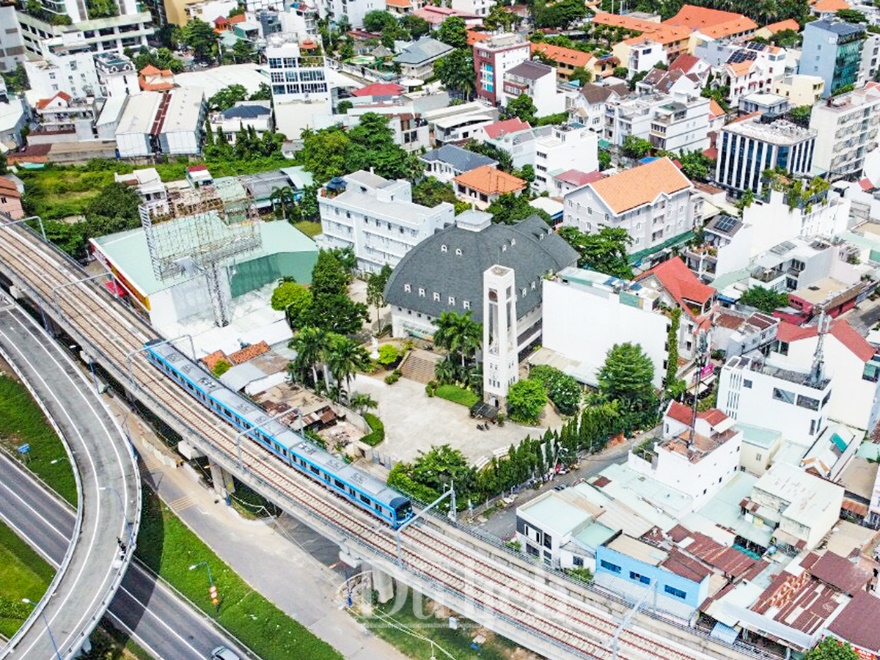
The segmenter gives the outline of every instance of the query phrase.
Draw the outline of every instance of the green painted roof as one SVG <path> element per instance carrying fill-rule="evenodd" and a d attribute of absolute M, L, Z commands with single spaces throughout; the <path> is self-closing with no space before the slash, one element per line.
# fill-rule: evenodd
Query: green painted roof
<path fill-rule="evenodd" d="M 610 528 L 598 522 L 594 522 L 573 537 L 578 541 L 590 548 L 596 548 L 615 536 L 616 532 Z"/>
<path fill-rule="evenodd" d="M 145 234 L 142 228 L 131 230 L 92 239 L 93 243 L 104 253 L 128 280 L 147 296 L 148 296 L 190 279 L 185 276 L 178 276 L 162 280 L 158 279 L 153 271 Z M 257 250 L 241 257 L 238 263 L 247 263 L 282 253 L 306 253 L 313 262 L 318 250 L 314 241 L 288 223 L 281 221 L 260 223 L 261 246 Z"/>
<path fill-rule="evenodd" d="M 736 423 L 736 428 L 740 430 L 743 434 L 743 440 L 751 445 L 760 447 L 763 449 L 769 449 L 782 437 L 780 432 L 740 423 Z"/>
<path fill-rule="evenodd" d="M 681 234 L 674 236 L 659 244 L 653 247 L 642 250 L 629 255 L 628 260 L 631 265 L 635 265 L 643 259 L 664 249 L 674 246 L 686 243 L 695 237 L 695 233 L 692 229 Z"/>

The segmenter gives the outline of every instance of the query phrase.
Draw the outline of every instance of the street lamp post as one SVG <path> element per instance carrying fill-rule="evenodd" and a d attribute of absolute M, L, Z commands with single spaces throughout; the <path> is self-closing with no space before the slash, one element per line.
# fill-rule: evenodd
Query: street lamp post
<path fill-rule="evenodd" d="M 284 411 L 274 416 L 258 425 L 249 428 L 241 432 L 236 436 L 235 441 L 237 452 L 239 467 L 243 468 L 241 445 L 241 441 L 243 437 L 263 427 L 268 424 L 292 413 L 297 413 L 300 424 L 300 436 L 303 432 L 303 423 L 302 414 L 300 408 L 296 407 Z"/>
<path fill-rule="evenodd" d="M 126 511 L 123 499 L 118 489 L 112 486 L 101 486 L 98 491 L 111 491 L 116 495 L 120 505 L 125 527 L 127 531 L 129 539 L 129 547 L 133 552 L 135 543 L 132 526 L 126 515 Z"/>
<path fill-rule="evenodd" d="M 219 610 L 219 599 L 216 587 L 214 583 L 210 566 L 206 561 L 201 561 L 188 567 L 190 571 L 194 570 L 202 566 L 206 568 L 209 580 L 209 595 L 213 604 L 218 612 Z"/>
<path fill-rule="evenodd" d="M 50 627 L 49 622 L 43 610 L 39 610 L 39 614 L 45 623 L 47 631 L 55 653 L 57 660 L 62 660 L 60 653 Z M 36 609 L 36 604 L 27 598 L 23 598 L 22 602 L 31 606 Z"/>

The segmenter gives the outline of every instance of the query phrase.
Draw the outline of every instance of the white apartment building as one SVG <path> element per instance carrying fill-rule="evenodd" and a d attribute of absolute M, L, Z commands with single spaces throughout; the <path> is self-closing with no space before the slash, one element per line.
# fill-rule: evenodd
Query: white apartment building
<path fill-rule="evenodd" d="M 668 61 L 668 54 L 661 44 L 653 41 L 646 37 L 638 43 L 632 44 L 629 49 L 629 61 L 621 64 L 627 68 L 629 80 L 638 73 L 651 71 L 657 64 L 666 64 Z"/>
<path fill-rule="evenodd" d="M 63 92 L 74 98 L 79 98 L 100 95 L 100 83 L 92 52 L 87 50 L 68 54 L 57 54 L 45 47 L 41 59 L 32 59 L 25 62 L 24 66 L 31 89 L 31 95 L 39 99 L 48 99 L 53 97 L 59 92 Z"/>
<path fill-rule="evenodd" d="M 94 124 L 100 108 L 100 104 L 95 102 L 95 98 L 78 98 L 74 99 L 62 92 L 58 92 L 52 99 L 44 99 L 36 104 L 35 111 L 39 119 L 41 132 L 48 133 L 46 142 L 60 141 L 65 140 L 61 134 L 68 134 L 70 138 L 80 142 L 95 139 Z"/>
<path fill-rule="evenodd" d="M 242 101 L 224 111 L 218 111 L 211 114 L 209 120 L 213 133 L 216 137 L 221 131 L 225 134 L 231 144 L 235 143 L 238 133 L 243 130 L 254 129 L 258 137 L 262 137 L 264 133 L 271 132 L 274 128 L 271 105 L 271 101 Z"/>
<path fill-rule="evenodd" d="M 138 75 L 133 62 L 127 57 L 119 53 L 113 52 L 104 52 L 93 55 L 100 88 L 99 96 L 106 98 L 116 96 L 125 96 L 140 92 Z"/>
<path fill-rule="evenodd" d="M 603 138 L 620 147 L 630 135 L 650 141 L 653 146 L 670 151 L 691 150 L 703 150 L 709 146 L 710 100 L 697 95 L 678 93 L 671 95 L 655 93 L 622 99 L 607 103 Z"/>
<path fill-rule="evenodd" d="M 862 46 L 861 57 L 857 82 L 857 86 L 863 86 L 873 80 L 880 66 L 880 35 L 866 32 Z"/>
<path fill-rule="evenodd" d="M 693 54 L 712 65 L 714 74 L 713 83 L 714 87 L 726 87 L 729 91 L 726 99 L 732 107 L 737 107 L 741 97 L 756 92 L 769 92 L 776 81 L 782 79 L 786 71 L 787 50 L 777 46 L 749 41 L 743 45 L 719 40 L 706 40 L 700 42 Z"/>
<path fill-rule="evenodd" d="M 60 54 L 74 50 L 86 49 L 95 52 L 114 51 L 121 52 L 128 47 L 135 50 L 148 45 L 147 39 L 154 33 L 151 14 L 147 11 L 139 11 L 139 4 L 132 0 L 123 0 L 119 3 L 121 15 L 113 17 L 90 19 L 86 15 L 86 3 L 70 0 L 56 1 L 46 0 L 41 4 L 49 14 L 66 15 L 72 19 L 72 25 L 53 25 L 21 10 L 17 13 L 25 48 L 31 55 L 43 56 L 43 47 L 47 46 Z"/>
<path fill-rule="evenodd" d="M 17 65 L 25 60 L 26 56 L 24 42 L 18 22 L 15 5 L 10 3 L 0 7 L 0 70 L 11 71 L 15 69 Z"/>
<path fill-rule="evenodd" d="M 811 172 L 817 130 L 802 127 L 786 120 L 762 116 L 727 124 L 721 130 L 717 141 L 718 155 L 715 177 L 716 182 L 726 188 L 739 191 L 750 189 L 757 193 L 762 188 L 762 175 L 765 170 L 778 167 L 791 174 L 805 176 Z"/>
<path fill-rule="evenodd" d="M 330 89 L 327 79 L 327 62 L 323 56 L 301 55 L 296 35 L 278 33 L 268 38 L 265 53 L 268 65 L 273 99 L 277 104 L 301 102 L 329 102 L 331 97 Z"/>
<path fill-rule="evenodd" d="M 654 365 L 653 385 L 658 389 L 662 387 L 668 355 L 666 344 L 670 320 L 660 309 L 661 295 L 655 290 L 597 272 L 575 268 L 565 268 L 555 278 L 543 280 L 543 332 L 542 347 L 562 357 L 572 365 L 565 370 L 579 381 L 593 387 L 597 385 L 598 372 L 604 363 L 608 351 L 616 344 L 627 342 L 640 345 Z"/>
<path fill-rule="evenodd" d="M 823 354 L 825 358 L 825 370 L 831 381 L 833 392 L 828 409 L 828 419 L 869 432 L 875 427 L 880 416 L 880 358 L 873 347 L 845 320 L 835 320 L 823 337 Z M 803 370 L 810 368 L 813 362 L 819 339 L 819 334 L 817 325 L 801 327 L 782 322 L 779 327 L 776 341 L 767 358 L 768 363 L 785 368 Z"/>
<path fill-rule="evenodd" d="M 150 211 L 159 214 L 167 212 L 168 208 L 167 197 L 167 189 L 155 167 L 135 170 L 128 174 L 122 174 L 114 173 L 114 180 L 136 188 L 140 200 Z"/>
<path fill-rule="evenodd" d="M 769 429 L 781 433 L 783 438 L 806 448 L 811 445 L 826 426 L 832 394 L 831 380 L 822 373 L 815 376 L 808 373 L 775 367 L 755 358 L 736 356 L 729 359 L 722 368 L 719 379 L 717 401 L 719 409 L 739 422 L 752 426 Z"/>
<path fill-rule="evenodd" d="M 720 491 L 723 487 L 739 470 L 742 433 L 735 426 L 735 421 L 717 409 L 698 416 L 694 426 L 666 422 L 663 427 L 670 429 L 671 433 L 664 433 L 664 440 L 654 443 L 652 449 L 640 455 L 630 450 L 627 465 L 631 470 L 647 476 L 691 498 L 693 511 L 699 509 Z"/>
<path fill-rule="evenodd" d="M 877 136 L 880 120 L 880 83 L 869 83 L 868 85 L 848 93 L 830 97 L 814 106 L 810 119 L 810 128 L 816 131 L 816 136 L 811 173 L 831 180 L 861 175 L 865 160 L 865 155 L 877 147 Z"/>
<path fill-rule="evenodd" d="M 545 116 L 564 112 L 566 100 L 565 95 L 557 90 L 556 77 L 556 71 L 554 67 L 535 61 L 525 61 L 506 71 L 503 78 L 502 93 L 499 100 L 501 105 L 506 107 L 508 103 L 517 97 L 524 94 L 531 98 L 535 106 L 537 116 Z"/>
<path fill-rule="evenodd" d="M 345 183 L 343 191 L 338 193 L 325 187 L 318 198 L 322 228 L 322 243 L 328 247 L 352 247 L 358 260 L 358 269 L 368 272 L 377 272 L 386 264 L 395 267 L 410 249 L 436 232 L 454 223 L 454 205 L 445 202 L 431 208 L 412 203 L 412 185 L 404 180 L 391 181 L 377 175 L 362 170 L 342 177 Z"/>
<path fill-rule="evenodd" d="M 774 528 L 773 539 L 776 546 L 792 554 L 814 549 L 838 522 L 843 502 L 844 488 L 813 475 L 787 463 L 777 462 L 754 484 L 751 494 L 746 500 L 743 506 L 747 520 L 757 524 L 769 525 Z"/>
<path fill-rule="evenodd" d="M 451 0 L 451 9 L 461 12 L 478 16 L 483 17 L 487 16 L 492 7 L 495 5 L 495 0 Z"/>
<path fill-rule="evenodd" d="M 603 227 L 624 228 L 634 240 L 629 249 L 632 253 L 661 248 L 672 239 L 691 231 L 702 218 L 702 200 L 693 194 L 693 185 L 668 158 L 662 158 L 591 183 L 565 196 L 563 224 L 576 227 L 586 233 L 594 233 Z"/>
<path fill-rule="evenodd" d="M 340 23 L 343 19 L 347 19 L 350 25 L 354 28 L 362 28 L 365 15 L 371 11 L 385 11 L 386 7 L 385 0 L 323 0 L 319 5 L 319 13 L 324 17 L 328 11 L 330 15 L 336 23 Z"/>

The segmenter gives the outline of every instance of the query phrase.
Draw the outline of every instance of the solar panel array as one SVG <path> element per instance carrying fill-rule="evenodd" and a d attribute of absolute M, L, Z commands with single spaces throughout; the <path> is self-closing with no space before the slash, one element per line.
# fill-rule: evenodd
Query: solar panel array
<path fill-rule="evenodd" d="M 727 63 L 734 64 L 757 59 L 757 53 L 749 50 L 742 49 L 738 50 L 731 55 L 727 61 Z"/>
<path fill-rule="evenodd" d="M 714 229 L 723 232 L 729 232 L 736 226 L 739 221 L 737 219 L 730 216 L 722 216 L 714 225 Z"/>

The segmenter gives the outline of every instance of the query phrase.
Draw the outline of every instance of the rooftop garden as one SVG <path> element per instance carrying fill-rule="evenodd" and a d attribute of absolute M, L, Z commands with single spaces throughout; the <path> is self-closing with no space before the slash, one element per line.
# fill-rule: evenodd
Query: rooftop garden
<path fill-rule="evenodd" d="M 782 192 L 785 200 L 790 209 L 799 208 L 809 212 L 814 203 L 821 203 L 826 199 L 828 190 L 830 186 L 829 182 L 819 177 L 814 177 L 808 182 L 804 179 L 794 178 L 781 168 L 766 169 L 762 174 L 762 195 L 765 200 L 769 199 L 770 191 Z"/>

